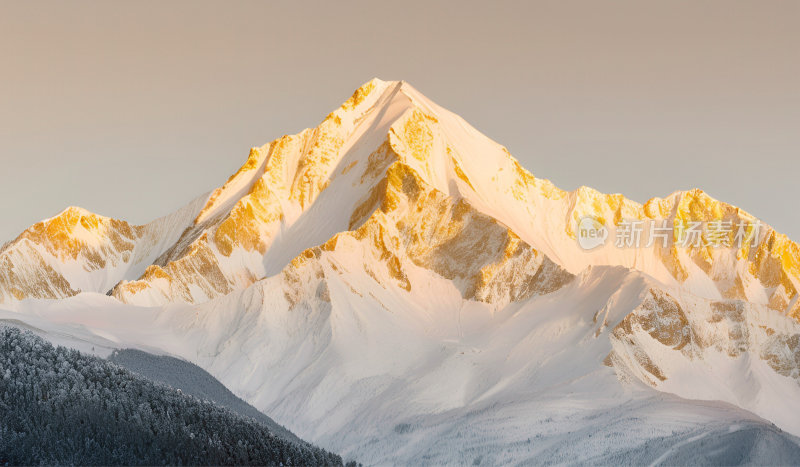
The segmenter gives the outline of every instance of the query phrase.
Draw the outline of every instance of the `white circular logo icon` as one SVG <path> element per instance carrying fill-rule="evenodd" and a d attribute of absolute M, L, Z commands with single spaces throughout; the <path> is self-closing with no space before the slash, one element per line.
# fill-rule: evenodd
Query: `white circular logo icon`
<path fill-rule="evenodd" d="M 609 233 L 605 225 L 596 218 L 592 216 L 586 216 L 579 219 L 577 233 L 577 239 L 581 248 L 585 250 L 590 250 L 595 248 L 604 244 L 608 237 Z"/>

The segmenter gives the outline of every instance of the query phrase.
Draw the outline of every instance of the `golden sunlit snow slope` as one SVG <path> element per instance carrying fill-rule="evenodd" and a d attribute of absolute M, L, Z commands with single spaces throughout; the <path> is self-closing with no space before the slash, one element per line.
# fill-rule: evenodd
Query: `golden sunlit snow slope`
<path fill-rule="evenodd" d="M 106 293 L 120 280 L 136 277 L 164 251 L 173 245 L 179 236 L 192 222 L 206 197 L 202 197 L 180 211 L 142 226 L 136 226 L 123 221 L 96 215 L 80 208 L 70 207 L 53 218 L 37 223 L 0 250 L 0 303 L 29 298 L 61 298 L 71 296 L 82 291 Z"/>

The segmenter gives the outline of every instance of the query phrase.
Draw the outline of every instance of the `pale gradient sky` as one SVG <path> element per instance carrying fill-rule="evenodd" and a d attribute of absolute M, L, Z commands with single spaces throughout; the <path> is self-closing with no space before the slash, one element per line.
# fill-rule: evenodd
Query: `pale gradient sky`
<path fill-rule="evenodd" d="M 138 223 L 163 215 L 224 182 L 246 159 L 249 148 L 316 124 L 348 97 L 357 86 L 373 77 L 408 81 L 431 99 L 464 117 L 478 129 L 507 147 L 526 168 L 568 190 L 585 184 L 606 192 L 620 192 L 638 201 L 694 187 L 749 211 L 800 241 L 800 182 L 800 1 L 670 1 L 434 2 L 427 1 L 357 2 L 38 2 L 0 0 L 0 199 L 2 203 L 0 242 L 13 238 L 26 227 L 71 205 Z"/>

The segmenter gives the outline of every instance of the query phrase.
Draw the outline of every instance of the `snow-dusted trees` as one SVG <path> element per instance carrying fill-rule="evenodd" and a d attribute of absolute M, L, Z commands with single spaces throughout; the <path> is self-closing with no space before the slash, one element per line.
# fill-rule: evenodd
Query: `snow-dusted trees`
<path fill-rule="evenodd" d="M 342 465 L 340 457 L 317 448 L 295 444 L 275 436 L 264 425 L 211 403 L 193 398 L 164 385 L 156 384 L 107 361 L 60 347 L 56 348 L 32 333 L 9 327 L 0 327 L 0 464 L 66 464 L 99 465 L 133 464 L 148 465 L 164 464 L 241 465 Z"/>

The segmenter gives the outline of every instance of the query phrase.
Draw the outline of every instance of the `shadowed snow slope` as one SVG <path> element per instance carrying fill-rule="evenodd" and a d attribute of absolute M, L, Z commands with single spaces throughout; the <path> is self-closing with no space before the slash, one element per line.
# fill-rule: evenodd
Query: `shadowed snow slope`
<path fill-rule="evenodd" d="M 678 228 L 697 221 L 756 222 L 753 216 L 693 189 L 641 204 L 586 188 L 567 193 L 525 171 L 505 149 L 403 82 L 368 81 L 317 127 L 252 149 L 246 163 L 222 187 L 174 215 L 140 228 L 73 209 L 31 228 L 0 251 L 0 319 L 33 328 L 50 340 L 104 355 L 121 347 L 180 357 L 201 366 L 243 399 L 309 441 L 365 463 L 493 463 L 552 462 L 781 463 L 797 455 L 797 440 L 779 429 L 800 435 L 800 265 L 799 246 L 766 226 L 745 232 L 750 236 L 740 248 L 680 247 L 617 248 L 611 243 L 587 252 L 576 241 L 576 222 L 588 215 L 608 226 L 612 236 L 621 220 L 667 220 Z M 701 453 L 703 444 L 737 447 L 727 454 Z"/>

